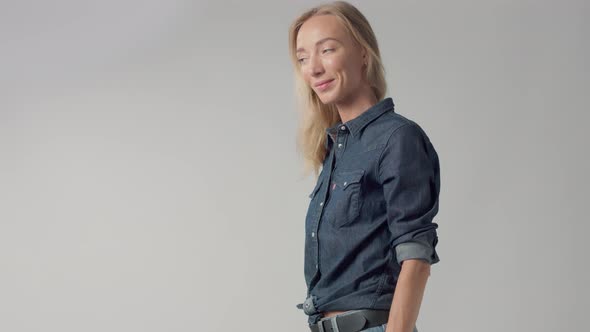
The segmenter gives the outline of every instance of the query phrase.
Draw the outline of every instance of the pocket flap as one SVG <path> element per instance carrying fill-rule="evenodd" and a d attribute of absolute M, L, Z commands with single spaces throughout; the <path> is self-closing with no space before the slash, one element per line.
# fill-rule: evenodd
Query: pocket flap
<path fill-rule="evenodd" d="M 360 170 L 344 171 L 340 172 L 336 174 L 334 179 L 337 185 L 341 186 L 344 190 L 346 188 L 351 184 L 360 182 L 364 174 L 364 170 L 362 169 L 358 169 Z"/>

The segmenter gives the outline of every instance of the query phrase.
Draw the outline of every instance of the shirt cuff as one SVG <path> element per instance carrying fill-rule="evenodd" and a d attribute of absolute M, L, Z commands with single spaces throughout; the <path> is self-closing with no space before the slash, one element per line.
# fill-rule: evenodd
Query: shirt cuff
<path fill-rule="evenodd" d="M 402 261 L 409 259 L 420 259 L 425 261 L 432 265 L 440 261 L 440 260 L 434 246 L 426 242 L 416 240 L 402 243 L 397 245 L 395 249 L 396 251 L 396 257 L 399 264 L 401 265 Z"/>

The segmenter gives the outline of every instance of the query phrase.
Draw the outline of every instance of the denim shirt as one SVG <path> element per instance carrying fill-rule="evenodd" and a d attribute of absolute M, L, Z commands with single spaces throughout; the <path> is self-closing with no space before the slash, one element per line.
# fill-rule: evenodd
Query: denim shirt
<path fill-rule="evenodd" d="M 440 186 L 439 165 L 438 156 L 427 135 L 418 124 L 394 111 L 392 98 L 385 98 L 355 118 L 326 129 L 326 156 L 315 186 L 309 196 L 310 200 L 305 222 L 304 274 L 307 287 L 307 296 L 304 302 L 296 305 L 308 315 L 308 324 L 316 323 L 322 316 L 319 312 L 364 309 L 390 309 L 402 262 L 408 259 L 421 259 L 433 265 L 440 260 L 435 249 L 438 239 L 436 230 L 438 225 L 432 221 L 438 211 Z"/>

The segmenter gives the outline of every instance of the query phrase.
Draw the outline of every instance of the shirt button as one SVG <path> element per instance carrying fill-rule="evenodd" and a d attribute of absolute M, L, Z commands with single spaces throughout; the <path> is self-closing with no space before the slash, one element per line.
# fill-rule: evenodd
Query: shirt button
<path fill-rule="evenodd" d="M 341 126 L 340 128 L 341 130 L 345 130 L 347 128 L 345 126 Z"/>
<path fill-rule="evenodd" d="M 342 146 L 341 142 L 340 144 L 339 142 L 338 147 L 341 148 Z"/>
<path fill-rule="evenodd" d="M 316 269 L 318 268 L 318 264 L 315 265 Z"/>
<path fill-rule="evenodd" d="M 346 186 L 347 184 L 347 182 L 344 182 L 343 185 Z"/>
<path fill-rule="evenodd" d="M 314 237 L 315 233 L 313 232 L 312 231 L 311 236 Z"/>
<path fill-rule="evenodd" d="M 324 202 L 320 202 L 320 206 L 323 206 Z"/>

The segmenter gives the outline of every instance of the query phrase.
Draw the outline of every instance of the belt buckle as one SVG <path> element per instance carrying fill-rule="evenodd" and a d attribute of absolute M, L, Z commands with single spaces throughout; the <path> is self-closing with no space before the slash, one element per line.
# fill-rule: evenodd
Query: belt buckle
<path fill-rule="evenodd" d="M 319 332 L 325 332 L 323 325 L 323 320 L 319 320 L 321 321 L 318 321 L 318 326 Z"/>
<path fill-rule="evenodd" d="M 339 332 L 338 324 L 337 323 L 337 319 L 338 315 L 336 315 L 332 317 L 331 316 L 330 320 L 332 324 L 332 331 L 335 332 Z"/>
<path fill-rule="evenodd" d="M 336 316 L 330 317 L 330 318 L 326 320 L 322 320 L 318 321 L 318 328 L 319 332 L 326 332 L 326 331 L 323 325 L 324 322 L 329 320 L 331 323 L 333 332 L 339 332 L 339 330 L 337 322 L 337 314 Z"/>

